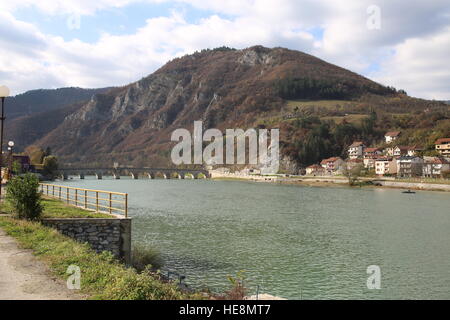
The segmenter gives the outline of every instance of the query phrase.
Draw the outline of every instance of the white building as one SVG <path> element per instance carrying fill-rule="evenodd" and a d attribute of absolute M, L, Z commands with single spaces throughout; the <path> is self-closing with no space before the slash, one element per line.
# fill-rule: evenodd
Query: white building
<path fill-rule="evenodd" d="M 397 176 L 400 177 L 415 177 L 420 176 L 422 175 L 423 167 L 424 160 L 422 158 L 413 156 L 403 156 L 396 159 L 397 165 Z"/>
<path fill-rule="evenodd" d="M 444 173 L 449 172 L 450 172 L 450 162 L 447 160 L 443 158 L 437 157 L 424 157 L 423 171 L 422 172 L 424 177 L 437 178 L 442 178 Z"/>
<path fill-rule="evenodd" d="M 399 131 L 390 131 L 392 132 L 387 132 L 385 135 L 385 139 L 386 143 L 391 143 L 393 142 L 400 136 L 401 132 Z"/>
<path fill-rule="evenodd" d="M 384 157 L 375 160 L 375 171 L 376 175 L 383 176 L 389 174 L 389 175 L 393 175 L 397 173 L 397 163 L 395 159 L 388 157 Z"/>
<path fill-rule="evenodd" d="M 363 142 L 359 141 L 355 141 L 352 145 L 350 145 L 348 150 L 349 158 L 352 159 L 362 158 L 363 157 L 363 153 L 365 146 Z"/>

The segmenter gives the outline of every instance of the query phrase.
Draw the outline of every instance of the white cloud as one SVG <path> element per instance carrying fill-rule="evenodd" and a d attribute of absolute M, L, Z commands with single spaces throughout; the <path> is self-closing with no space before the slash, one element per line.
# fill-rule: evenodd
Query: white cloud
<path fill-rule="evenodd" d="M 450 99 L 450 69 L 449 65 L 450 49 L 450 26 L 445 31 L 423 38 L 412 38 L 394 47 L 395 53 L 392 58 L 382 64 L 382 68 L 380 72 L 376 74 L 375 79 L 383 83 L 393 85 L 407 90 L 408 94 L 420 97 L 432 99 Z"/>
<path fill-rule="evenodd" d="M 14 18 L 14 9 L 33 6 L 49 15 L 75 12 L 90 15 L 107 8 L 122 7 L 134 2 L 165 2 L 169 0 L 102 0 L 98 1 L 78 0 L 19 0 L 0 3 L 0 43 L 4 50 L 0 51 L 0 63 L 4 66 L 0 72 L 0 82 L 7 82 L 15 93 L 38 87 L 76 86 L 96 87 L 125 84 L 150 73 L 173 57 L 205 48 L 225 45 L 240 48 L 259 44 L 267 46 L 282 46 L 311 53 L 328 61 L 361 73 L 372 76 L 388 85 L 394 85 L 416 95 L 429 98 L 450 99 L 450 88 L 445 87 L 450 74 L 450 70 L 445 60 L 449 55 L 449 45 L 450 7 L 447 0 L 421 1 L 394 1 L 382 0 L 374 1 L 381 9 L 381 30 L 369 30 L 366 26 L 368 15 L 366 9 L 373 1 L 287 0 L 237 0 L 223 1 L 177 0 L 173 2 L 186 4 L 212 14 L 195 23 L 188 23 L 177 10 L 167 17 L 152 18 L 133 34 L 119 36 L 104 33 L 96 43 L 89 43 L 78 40 L 69 41 L 43 33 L 34 26 Z M 315 39 L 310 29 L 323 29 L 323 39 Z M 370 68 L 374 65 L 380 65 L 380 69 L 375 74 Z"/>

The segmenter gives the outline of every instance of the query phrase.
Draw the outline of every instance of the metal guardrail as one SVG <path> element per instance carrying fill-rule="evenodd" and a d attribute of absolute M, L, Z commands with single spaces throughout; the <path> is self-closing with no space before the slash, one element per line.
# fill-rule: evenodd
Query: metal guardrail
<path fill-rule="evenodd" d="M 70 205 L 92 211 L 112 214 L 116 212 L 123 213 L 127 219 L 128 215 L 128 194 L 124 193 L 89 189 L 71 187 L 41 183 L 39 185 L 39 191 L 43 194 L 51 198 L 58 199 L 64 201 Z"/>

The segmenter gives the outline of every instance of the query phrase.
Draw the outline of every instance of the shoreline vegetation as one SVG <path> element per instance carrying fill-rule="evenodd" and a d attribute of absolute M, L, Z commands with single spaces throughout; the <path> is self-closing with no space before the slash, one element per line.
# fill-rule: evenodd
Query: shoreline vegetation
<path fill-rule="evenodd" d="M 264 183 L 272 183 L 292 185 L 316 187 L 330 187 L 373 188 L 408 190 L 435 191 L 446 192 L 450 192 L 450 181 L 437 181 L 434 183 L 425 179 L 419 181 L 415 181 L 406 179 L 400 181 L 375 178 L 360 177 L 351 187 L 348 179 L 343 177 L 307 176 L 296 176 L 272 175 L 268 176 L 258 175 L 246 175 L 229 173 L 227 174 L 212 175 L 212 180 L 229 181 L 244 181 Z"/>
<path fill-rule="evenodd" d="M 16 239 L 23 248 L 32 250 L 34 255 L 47 264 L 53 274 L 64 281 L 68 277 L 67 270 L 70 265 L 75 265 L 81 268 L 81 293 L 87 295 L 88 299 L 111 300 L 167 300 L 190 299 L 202 299 L 201 294 L 191 294 L 183 292 L 173 283 L 161 281 L 157 273 L 143 272 L 139 273 L 132 268 L 129 268 L 122 264 L 108 252 L 97 253 L 86 244 L 79 243 L 51 228 L 44 226 L 38 222 L 29 221 L 0 216 L 0 227 L 9 235 Z"/>

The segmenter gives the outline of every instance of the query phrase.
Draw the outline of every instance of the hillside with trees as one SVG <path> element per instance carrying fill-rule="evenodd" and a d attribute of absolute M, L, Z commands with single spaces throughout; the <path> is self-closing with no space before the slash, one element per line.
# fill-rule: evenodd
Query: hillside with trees
<path fill-rule="evenodd" d="M 227 128 L 280 128 L 281 150 L 284 161 L 290 163 L 290 170 L 296 170 L 332 155 L 345 155 L 346 148 L 355 140 L 362 140 L 371 145 L 382 145 L 385 131 L 398 130 L 404 131 L 402 143 L 423 145 L 431 153 L 435 137 L 450 135 L 449 105 L 442 102 L 411 98 L 403 90 L 381 85 L 357 74 L 301 52 L 280 48 L 271 49 L 259 46 L 243 50 L 237 50 L 225 47 L 212 50 L 206 50 L 172 60 L 152 74 L 134 83 L 94 95 L 88 102 L 55 112 L 52 121 L 46 122 L 49 114 L 42 114 L 30 122 L 22 122 L 21 132 L 34 132 L 33 143 L 42 148 L 50 146 L 60 162 L 90 166 L 111 165 L 115 162 L 126 165 L 145 166 L 171 166 L 170 151 L 174 144 L 170 139 L 172 131 L 181 127 L 192 131 L 193 121 L 202 120 L 205 128 L 217 128 L 223 131 Z"/>

